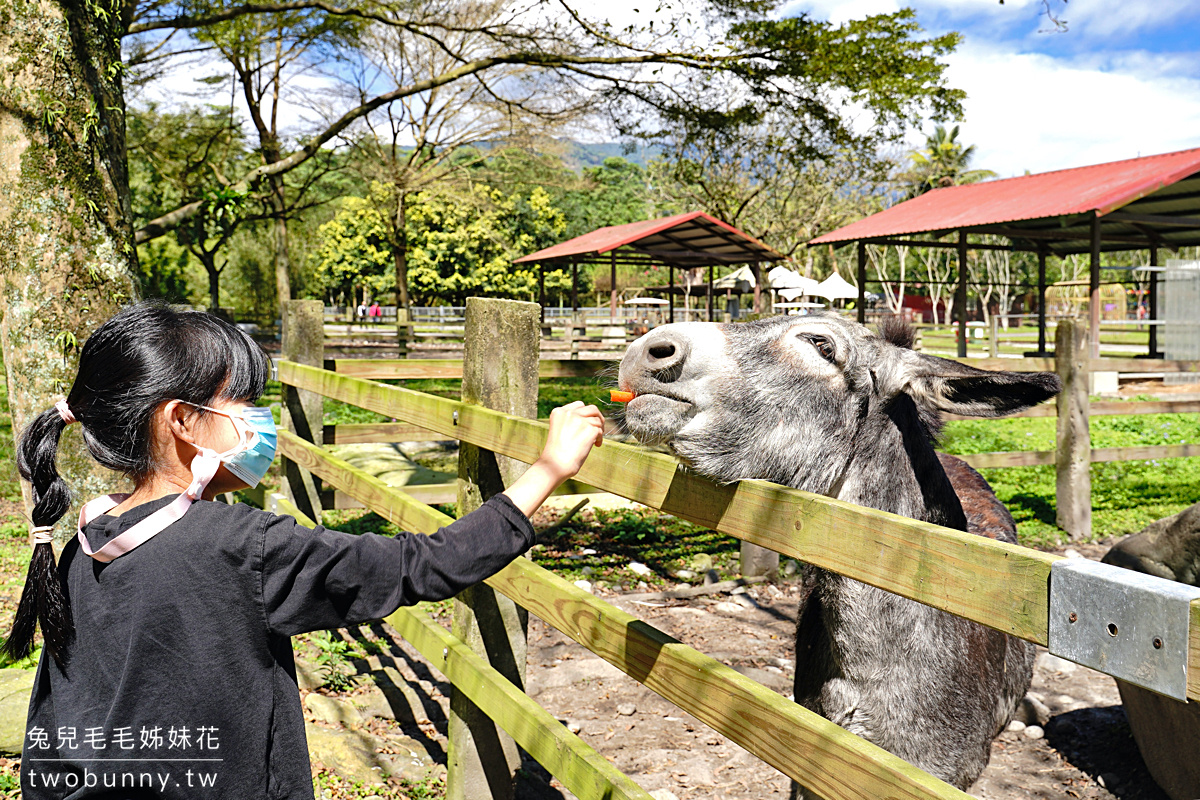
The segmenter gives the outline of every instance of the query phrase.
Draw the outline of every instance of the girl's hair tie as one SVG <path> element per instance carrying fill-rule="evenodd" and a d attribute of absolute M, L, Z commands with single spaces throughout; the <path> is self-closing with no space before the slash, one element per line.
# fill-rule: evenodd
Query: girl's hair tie
<path fill-rule="evenodd" d="M 35 546 L 44 543 L 52 543 L 54 526 L 48 525 L 35 527 L 31 531 L 33 537 Z"/>
<path fill-rule="evenodd" d="M 65 398 L 56 402 L 55 407 L 64 423 L 68 425 L 77 422 L 76 418 L 70 409 Z"/>

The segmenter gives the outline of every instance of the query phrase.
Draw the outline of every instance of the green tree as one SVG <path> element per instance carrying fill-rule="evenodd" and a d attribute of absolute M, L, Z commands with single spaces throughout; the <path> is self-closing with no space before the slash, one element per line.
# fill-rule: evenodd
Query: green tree
<path fill-rule="evenodd" d="M 199 41 L 216 49 L 231 67 L 235 84 L 239 89 L 258 141 L 258 151 L 265 174 L 266 191 L 263 196 L 269 218 L 273 220 L 275 240 L 275 278 L 278 296 L 284 299 L 293 297 L 287 223 L 300 199 L 294 189 L 290 199 L 284 171 L 271 169 L 283 160 L 287 146 L 279 126 L 280 104 L 287 99 L 289 81 L 315 65 L 337 60 L 357 45 L 365 25 L 359 16 L 338 15 L 302 6 L 298 8 L 282 8 L 272 14 L 238 14 L 229 19 L 198 28 L 192 35 Z M 212 215 L 213 201 L 205 199 L 194 213 Z M 239 186 L 225 191 L 247 195 L 247 189 Z"/>
<path fill-rule="evenodd" d="M 910 10 L 834 25 L 805 16 L 778 18 L 771 0 L 710 0 L 703 8 L 660 6 L 655 23 L 618 30 L 606 22 L 592 20 L 564 0 L 563 13 L 535 14 L 507 5 L 495 20 L 479 24 L 464 12 L 471 4 L 450 3 L 434 6 L 318 6 L 322 13 L 346 16 L 408 31 L 452 55 L 450 68 L 387 90 L 329 114 L 330 124 L 280 159 L 249 171 L 234 186 L 282 174 L 317 154 L 323 146 L 378 109 L 439 87 L 476 81 L 501 98 L 513 64 L 531 68 L 523 80 L 564 109 L 587 105 L 608 108 L 619 131 L 655 139 L 682 129 L 696 131 L 750 123 L 770 112 L 789 122 L 795 152 L 813 159 L 847 147 L 864 154 L 882 142 L 898 140 L 908 128 L 929 114 L 939 119 L 958 114 L 962 93 L 946 87 L 941 58 L 957 44 L 956 34 L 925 39 Z M 128 33 L 143 36 L 166 30 L 203 28 L 253 14 L 315 8 L 307 2 L 236 6 L 219 3 L 181 5 L 143 0 L 132 15 Z M 139 241 L 159 235 L 200 209 L 195 202 L 166 213 L 138 231 Z M 460 43 L 463 31 L 480 31 L 490 42 L 484 54 Z M 707 24 L 697 28 L 694 15 L 703 15 Z"/>
<path fill-rule="evenodd" d="M 243 170 L 250 156 L 241 129 L 229 106 L 185 107 L 177 111 L 163 111 L 153 103 L 144 109 L 135 109 L 128 115 L 130 180 L 135 221 L 148 220 L 184 201 L 200 201 L 200 211 L 175 229 L 176 242 L 199 261 L 207 276 L 210 308 L 220 308 L 219 282 L 227 261 L 220 253 L 234 232 L 247 218 L 246 194 L 231 188 L 227 175 Z M 177 266 L 160 247 L 142 269 L 144 291 L 150 296 L 160 296 L 153 289 L 166 289 L 177 296 L 183 288 L 178 279 Z M 161 267 L 176 277 L 156 276 L 152 271 Z M 142 246 L 142 256 L 151 256 L 147 246 Z"/>
<path fill-rule="evenodd" d="M 965 146 L 958 141 L 959 127 L 955 126 L 948 130 L 939 124 L 932 135 L 927 136 L 925 146 L 910 153 L 910 168 L 896 178 L 908 197 L 914 197 L 934 189 L 979 182 L 997 176 L 992 170 L 970 168 L 970 163 L 975 154 L 975 145 Z"/>
<path fill-rule="evenodd" d="M 389 241 L 389 223 L 378 210 L 377 204 L 367 199 L 356 197 L 346 197 L 337 202 L 338 210 L 333 219 L 318 227 L 318 245 L 313 256 L 315 263 L 314 277 L 326 302 L 353 305 L 357 299 L 359 289 L 365 289 L 368 295 L 376 296 L 392 288 L 389 275 L 392 257 Z"/>
<path fill-rule="evenodd" d="M 422 193 L 413 204 L 409 217 L 410 262 L 409 287 L 415 301 L 421 305 L 439 301 L 462 306 L 468 296 L 486 296 L 533 300 L 538 296 L 538 275 L 531 269 L 515 268 L 511 262 L 518 255 L 538 250 L 560 239 L 566 227 L 565 216 L 552 204 L 549 194 L 539 187 L 527 193 L 507 193 L 497 188 L 477 186 L 466 192 Z M 548 275 L 548 286 L 562 285 L 563 274 Z"/>
<path fill-rule="evenodd" d="M 652 216 L 646 172 L 640 165 L 617 156 L 605 158 L 600 166 L 583 168 L 579 187 L 565 190 L 557 201 L 567 216 L 569 222 L 564 238 L 572 238 L 602 227 L 644 220 Z"/>
<path fill-rule="evenodd" d="M 228 190 L 245 195 L 327 153 L 329 144 L 376 110 L 442 85 L 506 80 L 510 65 L 527 65 L 540 94 L 571 106 L 583 101 L 606 105 L 626 129 L 642 120 L 663 122 L 657 128 L 723 123 L 729 97 L 743 98 L 750 111 L 776 106 L 794 121 L 797 134 L 819 152 L 848 145 L 868 146 L 930 111 L 943 116 L 956 110 L 962 95 L 946 87 L 941 60 L 956 38 L 921 39 L 909 12 L 834 25 L 802 17 L 778 18 L 776 4 L 767 0 L 707 0 L 702 4 L 681 4 L 671 16 L 622 30 L 582 14 L 567 0 L 545 14 L 518 4 L 481 29 L 495 44 L 484 56 L 454 50 L 461 4 L 394 4 L 363 0 L 335 3 L 295 0 L 246 3 L 217 0 L 49 0 L 43 3 L 13 0 L 0 9 L 0 117 L 0 188 L 8 209 L 0 223 L 0 239 L 7 245 L 4 322 L 0 326 L 16 430 L 43 407 L 73 369 L 70 347 L 135 294 L 134 246 L 166 234 L 205 210 L 206 201 L 197 197 L 157 216 L 133 233 L 125 140 L 125 72 L 132 66 L 142 77 L 208 46 L 200 41 L 204 30 L 240 20 L 249 28 L 277 29 L 285 15 L 305 11 L 335 27 L 344 20 L 405 28 L 461 56 L 440 74 L 400 86 L 381 86 L 368 100 L 331 103 L 324 124 L 300 140 L 279 144 L 279 159 L 269 158 L 229 179 Z M 711 81 L 717 91 L 701 92 L 699 75 L 722 75 L 728 82 Z M 286 39 L 275 38 L 278 48 L 288 50 Z"/>

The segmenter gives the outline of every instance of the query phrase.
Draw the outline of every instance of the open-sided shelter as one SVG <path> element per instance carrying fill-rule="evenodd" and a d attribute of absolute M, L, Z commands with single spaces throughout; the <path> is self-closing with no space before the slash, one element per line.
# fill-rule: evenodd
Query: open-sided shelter
<path fill-rule="evenodd" d="M 1099 350 L 1101 252 L 1148 249 L 1150 266 L 1158 266 L 1158 250 L 1200 244 L 1200 148 L 988 182 L 937 189 L 809 241 L 809 245 L 858 245 L 858 320 L 865 320 L 866 244 L 882 244 L 950 248 L 958 250 L 957 310 L 959 329 L 959 356 L 965 356 L 967 253 L 970 249 L 1002 249 L 1037 252 L 1039 264 L 1039 350 L 1045 352 L 1045 262 L 1047 255 L 1090 254 L 1089 305 L 1093 354 Z M 1009 245 L 968 242 L 969 233 L 994 234 L 1008 239 Z M 1151 271 L 1150 319 L 1158 320 L 1155 272 Z M 1156 329 L 1151 325 L 1151 356 L 1157 353 Z"/>
<path fill-rule="evenodd" d="M 572 307 L 578 309 L 578 267 L 586 264 L 609 265 L 612 277 L 610 311 L 615 317 L 617 304 L 616 273 L 618 264 L 665 265 L 669 268 L 669 319 L 674 317 L 674 270 L 708 267 L 707 295 L 709 320 L 713 319 L 713 268 L 719 265 L 750 264 L 759 272 L 758 264 L 785 259 L 783 255 L 736 228 L 706 213 L 697 211 L 656 219 L 605 227 L 514 260 L 514 264 L 536 264 L 539 270 L 539 301 L 544 304 L 544 276 L 547 268 L 570 268 L 572 275 Z"/>

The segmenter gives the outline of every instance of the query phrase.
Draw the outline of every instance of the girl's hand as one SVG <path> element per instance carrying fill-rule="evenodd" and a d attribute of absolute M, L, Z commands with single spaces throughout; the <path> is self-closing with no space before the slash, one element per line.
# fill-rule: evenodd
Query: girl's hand
<path fill-rule="evenodd" d="M 592 447 L 602 445 L 604 429 L 603 416 L 597 407 L 577 401 L 553 410 L 550 416 L 548 436 L 542 454 L 534 464 L 504 492 L 526 516 L 532 516 L 550 494 L 565 481 L 578 473 Z"/>
<path fill-rule="evenodd" d="M 556 408 L 551 412 L 547 440 L 539 461 L 559 483 L 575 476 L 579 471 L 593 446 L 599 446 L 603 443 L 604 421 L 602 414 L 596 406 L 578 401 Z"/>

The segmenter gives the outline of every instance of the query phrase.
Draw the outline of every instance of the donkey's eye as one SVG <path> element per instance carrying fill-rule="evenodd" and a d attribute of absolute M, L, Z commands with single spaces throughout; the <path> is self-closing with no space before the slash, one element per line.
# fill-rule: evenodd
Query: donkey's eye
<path fill-rule="evenodd" d="M 812 335 L 808 337 L 814 347 L 822 357 L 833 363 L 835 354 L 834 347 L 831 341 L 823 337 Z"/>

